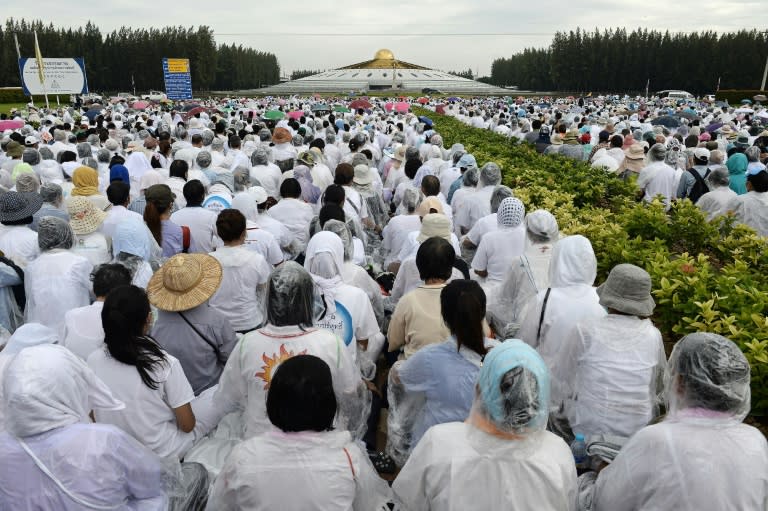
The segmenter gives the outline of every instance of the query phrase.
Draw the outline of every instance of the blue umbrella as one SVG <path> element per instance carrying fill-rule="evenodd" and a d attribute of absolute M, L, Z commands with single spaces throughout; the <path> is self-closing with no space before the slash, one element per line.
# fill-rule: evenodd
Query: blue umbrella
<path fill-rule="evenodd" d="M 744 104 L 752 104 L 752 100 L 748 99 L 744 99 L 739 103 Z"/>
<path fill-rule="evenodd" d="M 98 109 L 93 109 L 86 111 L 83 115 L 87 117 L 90 121 L 92 121 L 102 114 L 102 110 L 100 108 Z"/>
<path fill-rule="evenodd" d="M 420 116 L 418 119 L 419 121 L 423 123 L 429 127 L 432 127 L 433 125 L 433 121 L 429 118 L 425 116 Z"/>

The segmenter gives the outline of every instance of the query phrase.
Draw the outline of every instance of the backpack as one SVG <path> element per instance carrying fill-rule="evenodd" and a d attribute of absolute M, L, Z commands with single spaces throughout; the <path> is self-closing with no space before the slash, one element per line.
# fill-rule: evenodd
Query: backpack
<path fill-rule="evenodd" d="M 709 189 L 705 181 L 705 180 L 709 175 L 712 170 L 708 169 L 703 177 L 699 173 L 695 168 L 692 168 L 687 170 L 693 175 L 695 182 L 688 195 L 686 196 L 692 201 L 690 202 L 696 203 L 704 194 L 709 192 Z"/>

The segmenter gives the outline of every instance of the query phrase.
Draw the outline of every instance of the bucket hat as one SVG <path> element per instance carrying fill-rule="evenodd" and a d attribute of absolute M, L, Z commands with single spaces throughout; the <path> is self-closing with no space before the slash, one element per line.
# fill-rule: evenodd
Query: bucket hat
<path fill-rule="evenodd" d="M 649 274 L 640 267 L 630 264 L 619 264 L 612 269 L 607 279 L 597 290 L 601 305 L 628 314 L 644 317 L 651 316 L 655 307 L 655 302 L 651 295 L 651 279 Z"/>

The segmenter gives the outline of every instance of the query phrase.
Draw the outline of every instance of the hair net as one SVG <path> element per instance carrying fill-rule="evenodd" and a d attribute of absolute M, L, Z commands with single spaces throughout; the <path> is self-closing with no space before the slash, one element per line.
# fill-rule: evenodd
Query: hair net
<path fill-rule="evenodd" d="M 53 160 L 56 158 L 55 157 L 52 150 L 48 147 L 40 147 L 38 151 L 42 160 Z"/>
<path fill-rule="evenodd" d="M 574 285 L 585 285 L 592 286 L 597 275 L 597 261 L 590 241 L 580 234 L 563 238 L 556 244 L 553 252 L 549 270 L 550 282 L 550 287 L 566 287 Z"/>
<path fill-rule="evenodd" d="M 268 151 L 266 147 L 261 146 L 256 148 L 253 152 L 251 156 L 251 163 L 253 166 L 262 165 L 267 165 L 268 161 Z"/>
<path fill-rule="evenodd" d="M 213 140 L 214 140 L 215 135 L 212 130 L 206 129 L 201 132 L 202 142 L 204 146 L 209 146 L 211 145 Z"/>
<path fill-rule="evenodd" d="M 716 334 L 699 332 L 690 334 L 682 338 L 675 346 L 669 359 L 665 383 L 665 392 L 667 397 L 669 414 L 672 415 L 686 409 L 697 408 L 726 413 L 740 421 L 744 419 L 750 410 L 750 366 L 744 355 L 736 344 L 724 337 Z"/>
<path fill-rule="evenodd" d="M 81 143 L 77 144 L 77 154 L 78 158 L 92 157 L 92 149 L 91 145 L 86 142 Z"/>
<path fill-rule="evenodd" d="M 210 152 L 206 151 L 200 151 L 196 158 L 196 162 L 199 168 L 206 169 L 210 167 L 212 163 L 212 158 Z"/>
<path fill-rule="evenodd" d="M 39 179 L 36 174 L 32 173 L 22 173 L 16 180 L 16 188 L 17 192 L 22 193 L 34 193 L 38 192 L 39 187 L 40 183 Z"/>
<path fill-rule="evenodd" d="M 40 153 L 36 150 L 32 148 L 28 148 L 23 150 L 22 157 L 23 162 L 33 166 L 39 164 L 40 160 Z"/>
<path fill-rule="evenodd" d="M 501 170 L 497 163 L 491 162 L 484 164 L 480 172 L 478 186 L 485 186 L 498 185 L 501 181 Z"/>
<path fill-rule="evenodd" d="M 40 345 L 26 348 L 16 355 L 6 368 L 4 380 L 4 407 L 7 430 L 14 436 L 24 438 L 76 423 L 89 423 L 89 412 L 94 409 L 119 410 L 124 408 L 124 404 L 115 398 L 105 383 L 101 381 L 85 363 L 65 347 L 53 345 Z"/>
<path fill-rule="evenodd" d="M 478 382 L 480 406 L 474 408 L 473 413 L 480 413 L 502 432 L 519 434 L 542 430 L 546 427 L 548 416 L 550 382 L 548 369 L 539 354 L 531 347 L 519 340 L 508 340 L 491 350 L 486 356 L 478 377 Z"/>
<path fill-rule="evenodd" d="M 729 173 L 727 167 L 719 167 L 712 170 L 707 178 L 707 180 L 711 187 L 728 187 L 730 182 Z"/>
<path fill-rule="evenodd" d="M 219 150 L 219 151 L 223 150 L 224 146 L 224 140 L 220 138 L 217 137 L 212 140 L 211 145 L 211 149 L 214 150 Z"/>
<path fill-rule="evenodd" d="M 304 268 L 310 272 L 313 280 L 324 296 L 328 313 L 335 313 L 335 290 L 343 283 L 341 275 L 343 267 L 344 253 L 343 243 L 340 237 L 332 232 L 322 231 L 317 233 L 310 239 L 305 252 Z"/>
<path fill-rule="evenodd" d="M 479 170 L 474 167 L 469 167 L 463 174 L 463 185 L 466 187 L 476 187 L 478 183 L 479 175 Z"/>
<path fill-rule="evenodd" d="M 105 148 L 102 148 L 97 151 L 97 161 L 100 163 L 109 163 L 111 156 L 111 154 L 109 150 Z"/>
<path fill-rule="evenodd" d="M 513 192 L 509 187 L 502 185 L 497 185 L 494 189 L 491 195 L 490 201 L 491 209 L 491 213 L 497 213 L 499 206 L 504 199 L 514 196 Z"/>
<path fill-rule="evenodd" d="M 549 211 L 543 210 L 537 210 L 530 213 L 526 216 L 526 225 L 528 237 L 533 243 L 541 243 L 557 241 L 559 233 L 559 228 L 556 219 Z"/>
<path fill-rule="evenodd" d="M 354 248 L 351 234 L 346 224 L 338 220 L 331 219 L 326 221 L 323 227 L 323 231 L 328 231 L 337 234 L 343 243 L 344 251 L 344 260 L 348 261 L 352 260 L 354 253 Z"/>
<path fill-rule="evenodd" d="M 664 161 L 667 155 L 667 151 L 664 145 L 660 143 L 656 143 L 649 149 L 647 157 L 650 162 L 659 162 Z"/>
<path fill-rule="evenodd" d="M 512 197 L 508 197 L 502 201 L 497 212 L 497 222 L 500 227 L 516 227 L 521 224 L 525 216 L 525 208 L 523 204 L 519 199 Z"/>
<path fill-rule="evenodd" d="M 297 263 L 293 261 L 286 261 L 273 271 L 269 280 L 267 300 L 267 319 L 270 324 L 277 326 L 290 326 L 297 325 L 305 327 L 311 327 L 314 309 L 314 283 L 308 272 Z"/>
<path fill-rule="evenodd" d="M 62 188 L 58 184 L 52 183 L 48 183 L 41 186 L 39 192 L 44 203 L 54 203 L 63 197 L 63 193 Z"/>
<path fill-rule="evenodd" d="M 55 249 L 72 249 L 74 242 L 74 234 L 68 222 L 58 217 L 45 216 L 40 219 L 38 226 L 38 245 L 41 251 L 45 251 Z"/>
<path fill-rule="evenodd" d="M 112 246 L 115 256 L 119 255 L 121 252 L 137 256 L 146 261 L 150 260 L 152 253 L 151 233 L 143 222 L 138 219 L 130 218 L 117 223 L 112 239 Z"/>
<path fill-rule="evenodd" d="M 421 195 L 420 191 L 416 188 L 409 187 L 404 190 L 402 199 L 401 204 L 404 209 L 410 213 L 414 212 L 420 203 Z"/>
<path fill-rule="evenodd" d="M 140 190 L 146 190 L 152 186 L 164 183 L 164 179 L 160 173 L 153 169 L 147 171 L 141 176 L 140 181 Z"/>

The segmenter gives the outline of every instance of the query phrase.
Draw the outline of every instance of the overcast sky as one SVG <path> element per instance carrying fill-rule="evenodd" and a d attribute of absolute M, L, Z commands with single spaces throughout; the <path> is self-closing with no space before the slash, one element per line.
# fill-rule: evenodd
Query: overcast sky
<path fill-rule="evenodd" d="M 545 2 L 516 2 L 505 0 L 464 1 L 454 0 L 433 0 L 369 2 L 358 0 L 311 1 L 303 0 L 268 2 L 237 0 L 216 1 L 190 0 L 183 1 L 113 0 L 82 3 L 40 0 L 30 10 L 30 4 L 0 0 L 2 16 L 31 19 L 34 15 L 57 25 L 78 26 L 91 19 L 105 33 L 122 26 L 144 27 L 169 25 L 208 25 L 215 31 L 217 42 L 241 44 L 276 54 L 285 75 L 296 69 L 325 69 L 338 67 L 370 59 L 378 48 L 389 48 L 402 60 L 445 71 L 470 69 L 483 75 L 488 74 L 494 58 L 508 56 L 528 46 L 542 47 L 548 45 L 555 31 L 618 27 L 680 31 L 715 30 L 723 32 L 747 28 L 765 29 L 768 25 L 768 11 L 765 0 L 589 0 L 578 2 L 571 0 L 552 0 Z M 460 35 L 430 36 L 425 34 L 490 34 L 497 35 Z"/>

